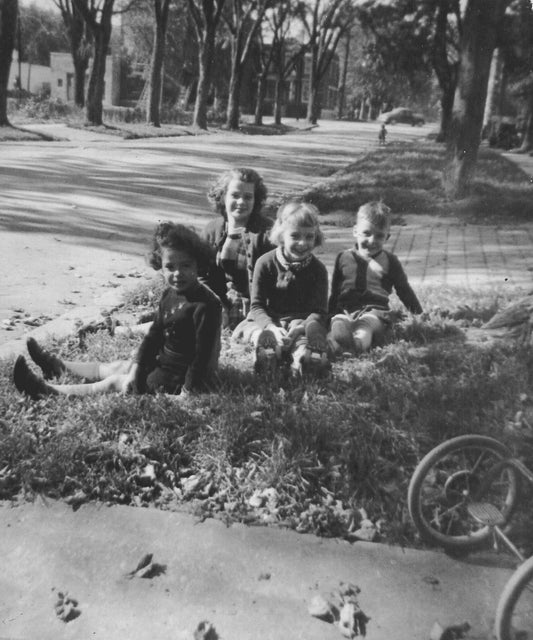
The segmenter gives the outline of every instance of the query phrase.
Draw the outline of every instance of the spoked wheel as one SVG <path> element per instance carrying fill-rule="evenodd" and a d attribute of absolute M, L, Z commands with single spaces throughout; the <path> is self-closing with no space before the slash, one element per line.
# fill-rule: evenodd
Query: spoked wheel
<path fill-rule="evenodd" d="M 495 627 L 496 636 L 498 640 L 533 640 L 533 556 L 519 567 L 511 577 L 503 591 L 498 604 Z"/>
<path fill-rule="evenodd" d="M 503 467 L 495 474 L 487 475 L 503 460 L 512 455 L 506 446 L 494 439 L 478 435 L 467 435 L 454 438 L 436 447 L 423 458 L 415 470 L 410 482 L 408 494 L 408 505 L 410 514 L 422 538 L 427 542 L 441 546 L 450 551 L 466 551 L 483 545 L 491 535 L 490 527 L 482 523 L 472 515 L 475 510 L 469 509 L 472 504 L 482 501 L 497 509 L 501 515 L 500 525 L 507 521 L 517 500 L 518 488 L 518 476 L 512 467 Z M 489 484 L 483 482 L 488 476 L 491 480 Z"/>

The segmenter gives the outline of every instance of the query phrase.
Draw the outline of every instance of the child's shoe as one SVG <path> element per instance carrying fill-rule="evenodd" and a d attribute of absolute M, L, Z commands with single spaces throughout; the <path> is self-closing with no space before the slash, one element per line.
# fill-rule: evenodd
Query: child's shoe
<path fill-rule="evenodd" d="M 290 366 L 291 373 L 293 377 L 298 377 L 302 376 L 305 367 L 304 362 L 310 358 L 310 350 L 306 344 L 301 344 L 293 351 L 292 356 L 292 360 Z"/>
<path fill-rule="evenodd" d="M 273 333 L 269 330 L 264 329 L 260 334 L 257 341 L 255 353 L 254 366 L 255 372 L 260 374 L 267 373 L 273 373 L 277 370 L 278 362 L 280 355 L 280 349 Z"/>
<path fill-rule="evenodd" d="M 331 370 L 331 363 L 328 357 L 327 351 L 322 349 L 316 348 L 308 347 L 306 354 L 302 362 L 302 371 L 304 375 L 309 375 L 315 377 L 323 377 L 328 375 Z"/>
<path fill-rule="evenodd" d="M 42 398 L 48 395 L 56 395 L 57 391 L 46 383 L 43 379 L 34 374 L 28 366 L 24 357 L 20 355 L 15 362 L 14 371 L 14 383 L 19 392 L 23 393 L 35 400 Z"/>
<path fill-rule="evenodd" d="M 34 338 L 27 338 L 27 350 L 32 359 L 42 370 L 45 379 L 59 378 L 64 373 L 65 367 L 61 359 L 41 347 Z"/>

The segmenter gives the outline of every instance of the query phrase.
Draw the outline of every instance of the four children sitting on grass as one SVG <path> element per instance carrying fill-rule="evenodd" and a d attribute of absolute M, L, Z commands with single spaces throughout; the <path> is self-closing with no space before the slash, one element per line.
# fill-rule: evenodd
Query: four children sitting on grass
<path fill-rule="evenodd" d="M 31 337 L 27 342 L 29 354 L 49 380 L 69 371 L 94 383 L 52 385 L 33 373 L 21 355 L 15 363 L 14 380 L 18 390 L 34 398 L 52 394 L 87 395 L 112 391 L 144 393 L 162 392 L 182 395 L 205 388 L 217 367 L 220 345 L 223 298 L 233 321 L 246 310 L 250 261 L 254 261 L 249 312 L 233 331 L 233 340 L 252 343 L 256 373 L 271 372 L 286 362 L 293 375 L 328 372 L 331 367 L 330 360 L 342 354 L 356 355 L 366 351 L 380 338 L 392 320 L 388 299 L 393 288 L 410 313 L 421 313 L 421 306 L 397 257 L 382 247 L 390 234 L 390 209 L 381 202 L 370 202 L 359 208 L 353 230 L 356 245 L 336 257 L 328 308 L 328 277 L 326 267 L 312 252 L 324 240 L 319 224 L 319 212 L 313 204 L 291 201 L 279 207 L 274 225 L 267 238 L 268 225 L 257 215 L 253 218 L 255 200 L 264 201 L 257 189 L 261 178 L 251 170 L 240 169 L 226 175 L 225 186 L 220 187 L 224 202 L 223 224 L 213 225 L 215 240 L 207 233 L 208 243 L 184 225 L 164 223 L 158 225 L 154 234 L 151 265 L 161 271 L 166 284 L 154 321 L 143 340 L 134 360 L 109 363 L 63 361 L 43 349 Z M 198 279 L 200 273 L 215 273 L 216 293 Z M 259 257 L 257 253 L 271 246 L 277 247 Z M 255 253 L 249 251 L 249 244 L 257 244 Z M 233 291 L 230 303 L 224 296 Z"/>

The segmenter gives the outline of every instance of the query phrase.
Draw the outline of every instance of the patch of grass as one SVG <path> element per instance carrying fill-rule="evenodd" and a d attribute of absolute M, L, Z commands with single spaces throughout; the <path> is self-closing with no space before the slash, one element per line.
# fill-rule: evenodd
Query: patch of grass
<path fill-rule="evenodd" d="M 398 323 L 384 344 L 363 357 L 334 362 L 332 378 L 307 382 L 259 379 L 253 374 L 250 348 L 230 345 L 229 334 L 224 333 L 217 389 L 184 402 L 168 396 L 123 396 L 116 394 L 87 398 L 52 397 L 35 403 L 19 396 L 11 382 L 12 360 L 0 364 L 0 499 L 31 500 L 38 493 L 65 500 L 75 506 L 87 500 L 192 511 L 196 516 L 292 528 L 298 531 L 348 538 L 364 513 L 377 525 L 382 540 L 417 546 L 418 540 L 406 510 L 406 488 L 418 458 L 433 446 L 455 435 L 473 432 L 502 437 L 504 425 L 520 407 L 520 394 L 527 393 L 533 379 L 533 354 L 514 344 L 468 344 L 463 329 L 480 325 L 506 300 L 482 296 L 473 301 L 455 291 L 438 293 L 420 292 L 426 314 L 420 318 L 407 318 Z M 88 335 L 82 347 L 75 338 L 48 345 L 65 358 L 91 360 L 129 358 L 138 345 L 140 338 L 112 337 L 103 331 Z M 150 286 L 144 286 L 130 297 L 125 307 L 150 308 L 154 295 Z"/>
<path fill-rule="evenodd" d="M 123 123 L 96 125 L 89 125 L 81 123 L 70 122 L 68 126 L 86 131 L 120 137 L 124 139 L 138 139 L 160 137 L 176 137 L 192 135 L 190 127 L 185 127 L 180 125 L 164 124 L 158 127 L 144 123 L 137 123 L 133 124 Z"/>
<path fill-rule="evenodd" d="M 52 140 L 52 138 L 41 133 L 26 130 L 22 127 L 9 125 L 11 126 L 0 126 L 0 142 L 17 141 L 15 142 L 26 141 L 33 141 Z"/>
<path fill-rule="evenodd" d="M 415 142 L 393 142 L 385 148 L 376 149 L 327 179 L 312 186 L 302 192 L 298 197 L 316 204 L 323 214 L 343 210 L 355 212 L 360 205 L 370 200 L 384 200 L 396 215 L 409 214 L 424 214 L 442 216 L 458 216 L 469 222 L 482 223 L 533 220 L 533 187 L 527 175 L 509 160 L 497 152 L 487 148 L 480 148 L 475 178 L 469 195 L 461 200 L 451 201 L 446 198 L 441 182 L 445 159 L 444 147 L 428 140 L 422 140 Z"/>

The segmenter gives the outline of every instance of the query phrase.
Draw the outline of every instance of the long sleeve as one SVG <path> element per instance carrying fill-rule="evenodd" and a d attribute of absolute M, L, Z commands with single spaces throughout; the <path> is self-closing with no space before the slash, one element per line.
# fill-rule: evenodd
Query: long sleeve
<path fill-rule="evenodd" d="M 134 361 L 139 365 L 135 382 L 135 384 L 139 392 L 144 391 L 147 373 L 155 366 L 157 356 L 164 343 L 164 333 L 161 310 L 161 302 L 156 312 L 154 320 L 148 332 L 142 341 L 137 351 Z"/>
<path fill-rule="evenodd" d="M 333 273 L 332 277 L 331 290 L 328 306 L 329 315 L 333 315 L 340 312 L 337 308 L 340 291 L 341 277 L 341 272 L 339 266 L 339 259 L 342 254 L 338 254 L 335 261 Z"/>
<path fill-rule="evenodd" d="M 195 355 L 191 363 L 188 367 L 183 388 L 187 391 L 193 391 L 202 387 L 205 383 L 210 372 L 210 368 L 214 360 L 218 355 L 220 344 L 221 310 L 220 306 L 213 301 L 209 301 L 205 303 L 198 303 L 193 315 L 193 319 L 195 331 L 196 345 Z"/>
<path fill-rule="evenodd" d="M 263 329 L 274 321 L 267 310 L 269 306 L 269 301 L 274 290 L 277 277 L 272 260 L 264 259 L 271 254 L 265 254 L 265 257 L 258 260 L 255 267 L 253 275 L 249 317 L 258 325 Z"/>
<path fill-rule="evenodd" d="M 400 300 L 411 313 L 418 314 L 422 313 L 422 308 L 418 299 L 414 291 L 410 285 L 406 274 L 399 260 L 396 256 L 391 256 L 391 271 L 390 275 L 395 290 Z"/>

